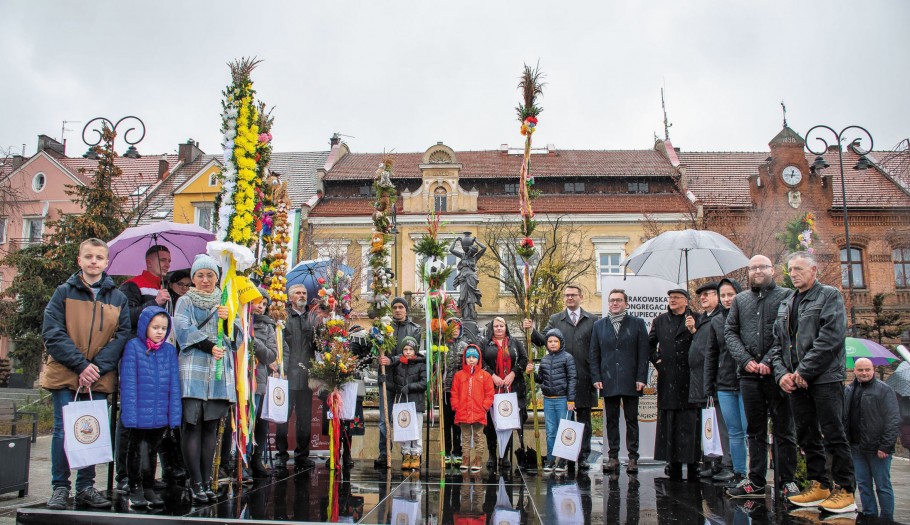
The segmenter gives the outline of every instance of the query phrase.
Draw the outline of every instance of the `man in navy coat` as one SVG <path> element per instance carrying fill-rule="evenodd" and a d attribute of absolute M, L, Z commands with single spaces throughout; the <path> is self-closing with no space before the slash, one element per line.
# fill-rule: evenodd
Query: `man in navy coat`
<path fill-rule="evenodd" d="M 601 394 L 604 399 L 604 415 L 605 431 L 609 444 L 609 457 L 602 468 L 604 472 L 616 472 L 619 467 L 619 411 L 621 402 L 626 424 L 626 442 L 629 459 L 627 470 L 632 473 L 637 472 L 639 438 L 638 415 L 638 405 L 647 379 L 649 350 L 648 332 L 644 320 L 627 313 L 628 299 L 625 290 L 613 289 L 608 296 L 608 315 L 594 324 L 589 351 L 589 360 L 593 385 Z"/>

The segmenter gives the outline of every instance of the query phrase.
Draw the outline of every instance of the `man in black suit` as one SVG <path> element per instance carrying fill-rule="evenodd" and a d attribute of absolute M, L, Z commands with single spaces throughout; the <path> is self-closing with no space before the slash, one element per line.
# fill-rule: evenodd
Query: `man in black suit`
<path fill-rule="evenodd" d="M 564 289 L 563 297 L 566 309 L 551 316 L 543 332 L 533 330 L 531 340 L 536 345 L 545 347 L 546 341 L 544 334 L 554 328 L 558 329 L 564 334 L 565 350 L 574 357 L 577 375 L 575 410 L 577 421 L 586 425 L 579 457 L 578 468 L 582 471 L 589 471 L 588 457 L 590 453 L 590 443 L 592 434 L 591 419 L 591 409 L 597 400 L 593 393 L 591 376 L 588 364 L 588 354 L 595 317 L 580 307 L 583 297 L 582 289 L 577 284 L 568 284 Z M 533 328 L 531 320 L 525 319 L 523 325 L 524 329 Z M 569 470 L 574 469 L 574 462 L 569 462 Z"/>
<path fill-rule="evenodd" d="M 619 467 L 619 413 L 621 402 L 626 424 L 626 442 L 629 459 L 627 470 L 632 473 L 638 472 L 638 404 L 647 380 L 649 349 L 648 333 L 644 319 L 627 314 L 628 298 L 625 290 L 613 289 L 608 296 L 608 315 L 595 323 L 590 343 L 588 360 L 594 386 L 604 398 L 604 420 L 609 447 L 609 457 L 604 463 L 603 472 L 616 472 Z"/>

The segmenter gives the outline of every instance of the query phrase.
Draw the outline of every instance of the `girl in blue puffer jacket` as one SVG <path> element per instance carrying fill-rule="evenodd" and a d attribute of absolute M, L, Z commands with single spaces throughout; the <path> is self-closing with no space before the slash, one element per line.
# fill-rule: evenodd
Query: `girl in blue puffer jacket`
<path fill-rule="evenodd" d="M 179 379 L 179 367 L 176 348 L 166 340 L 171 330 L 171 318 L 163 308 L 156 306 L 149 306 L 142 311 L 137 326 L 137 336 L 129 341 L 124 350 L 120 367 L 120 383 L 122 402 L 121 419 L 130 436 L 127 455 L 127 464 L 130 487 L 129 499 L 133 507 L 158 506 L 163 505 L 163 500 L 154 491 L 157 451 L 167 427 L 176 428 L 180 425 L 182 414 L 182 400 Z"/>

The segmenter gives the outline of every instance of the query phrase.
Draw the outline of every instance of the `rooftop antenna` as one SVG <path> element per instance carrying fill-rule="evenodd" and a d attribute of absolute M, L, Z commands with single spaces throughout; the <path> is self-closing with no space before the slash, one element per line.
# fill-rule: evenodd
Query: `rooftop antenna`
<path fill-rule="evenodd" d="M 669 141 L 669 129 L 672 125 L 668 120 L 667 112 L 665 102 L 664 92 L 664 88 L 661 88 L 661 100 L 663 113 L 664 127 L 665 137 L 665 141 Z"/>
<path fill-rule="evenodd" d="M 61 143 L 65 143 L 65 138 L 64 136 L 66 131 L 73 131 L 72 129 L 66 128 L 66 125 L 72 123 L 81 123 L 81 121 L 71 121 L 63 120 L 62 122 L 60 139 Z"/>
<path fill-rule="evenodd" d="M 783 117 L 783 127 L 788 127 L 786 117 L 786 111 L 787 113 L 785 102 L 782 100 L 780 103 L 782 107 Z"/>

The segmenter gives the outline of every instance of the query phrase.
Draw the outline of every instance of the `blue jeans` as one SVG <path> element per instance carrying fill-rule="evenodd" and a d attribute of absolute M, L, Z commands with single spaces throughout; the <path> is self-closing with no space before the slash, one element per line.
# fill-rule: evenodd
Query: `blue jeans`
<path fill-rule="evenodd" d="M 735 473 L 747 474 L 747 425 L 742 395 L 739 391 L 718 391 L 717 394 L 719 407 L 727 427 L 729 438 L 729 449 Z"/>
<path fill-rule="evenodd" d="M 64 434 L 62 408 L 74 400 L 75 392 L 65 388 L 51 391 L 54 411 L 54 423 L 51 447 L 51 464 L 52 488 L 63 487 L 71 489 L 69 464 L 64 447 Z M 95 473 L 95 466 L 93 465 L 77 470 L 75 489 L 77 493 L 94 485 Z M 105 394 L 93 394 L 93 400 L 108 399 Z M 81 392 L 77 400 L 82 401 L 89 400 L 89 395 Z"/>
<path fill-rule="evenodd" d="M 548 458 L 549 461 L 554 461 L 555 459 L 552 453 L 557 434 L 559 423 L 561 419 L 567 417 L 567 397 L 544 397 L 544 410 L 546 434 Z"/>
<path fill-rule="evenodd" d="M 878 516 L 880 506 L 881 518 L 893 519 L 894 509 L 894 496 L 890 476 L 892 458 L 891 454 L 885 459 L 880 459 L 875 452 L 868 452 L 860 450 L 859 446 L 851 443 L 851 451 L 857 484 L 860 494 L 862 506 L 862 511 L 864 515 Z M 878 497 L 878 506 L 876 500 L 876 493 Z"/>

